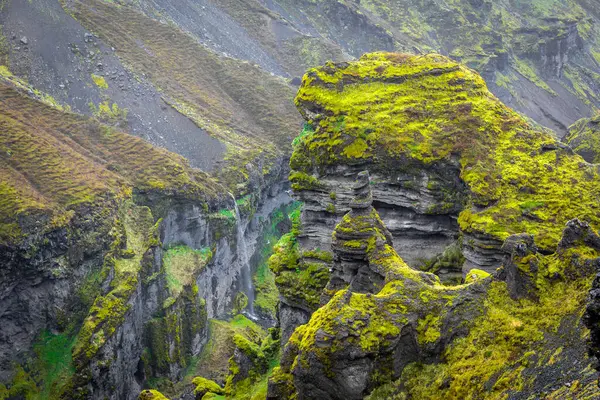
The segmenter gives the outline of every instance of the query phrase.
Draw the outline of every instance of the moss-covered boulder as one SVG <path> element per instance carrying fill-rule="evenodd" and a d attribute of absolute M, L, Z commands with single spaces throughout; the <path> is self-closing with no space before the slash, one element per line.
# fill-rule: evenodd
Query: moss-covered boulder
<path fill-rule="evenodd" d="M 597 164 L 600 163 L 600 115 L 590 118 L 585 118 L 578 121 L 570 127 L 568 133 L 563 140 L 577 153 L 583 157 L 588 162 Z"/>
<path fill-rule="evenodd" d="M 138 400 L 168 400 L 168 398 L 158 391 L 154 390 L 143 390 L 140 394 L 138 398 Z"/>
<path fill-rule="evenodd" d="M 207 393 L 212 393 L 220 395 L 224 394 L 224 389 L 215 382 L 211 380 L 201 377 L 195 377 L 192 382 L 195 386 L 194 390 L 194 394 L 195 398 L 199 400 L 203 398 Z"/>

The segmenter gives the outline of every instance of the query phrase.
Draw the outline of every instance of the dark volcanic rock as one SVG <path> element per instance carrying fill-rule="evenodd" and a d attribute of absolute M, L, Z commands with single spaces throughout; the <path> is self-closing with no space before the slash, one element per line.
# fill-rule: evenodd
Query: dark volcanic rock
<path fill-rule="evenodd" d="M 333 269 L 326 290 L 332 293 L 343 288 L 349 288 L 352 292 L 369 293 L 376 293 L 381 289 L 385 280 L 387 271 L 375 263 L 370 263 L 368 255 L 377 249 L 383 249 L 385 245 L 392 246 L 392 236 L 379 218 L 372 205 L 373 199 L 370 186 L 369 172 L 365 171 L 358 174 L 353 188 L 354 196 L 350 203 L 351 211 L 344 216 L 341 223 L 336 226 L 333 235 L 332 247 L 334 255 Z"/>
<path fill-rule="evenodd" d="M 520 234 L 518 235 L 513 235 L 506 239 L 502 247 L 502 251 L 506 253 L 503 268 L 504 277 L 510 294 L 512 298 L 527 297 L 531 297 L 536 298 L 535 287 L 535 280 L 538 270 L 538 260 L 535 256 L 537 252 L 533 236 L 528 234 Z"/>

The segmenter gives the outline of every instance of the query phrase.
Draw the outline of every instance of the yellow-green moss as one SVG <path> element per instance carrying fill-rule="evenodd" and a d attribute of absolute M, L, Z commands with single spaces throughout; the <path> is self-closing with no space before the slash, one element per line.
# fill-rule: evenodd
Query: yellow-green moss
<path fill-rule="evenodd" d="M 484 278 L 491 276 L 488 272 L 482 270 L 476 269 L 471 269 L 467 274 L 465 278 L 465 283 L 471 283 Z"/>
<path fill-rule="evenodd" d="M 504 399 L 509 391 L 520 391 L 527 383 L 521 374 L 525 369 L 532 366 L 529 360 L 533 355 L 538 361 L 538 365 L 552 362 L 558 352 L 543 353 L 544 348 L 553 346 L 545 341 L 548 335 L 557 335 L 560 326 L 570 318 L 579 318 L 592 277 L 586 276 L 575 279 L 549 281 L 553 270 L 563 270 L 566 264 L 574 272 L 582 260 L 581 254 L 585 254 L 584 259 L 595 258 L 597 254 L 589 254 L 584 248 L 570 250 L 562 254 L 542 257 L 540 270 L 542 276 L 537 283 L 540 296 L 538 301 L 527 299 L 511 300 L 505 283 L 498 281 L 492 283 L 485 299 L 481 316 L 469 323 L 470 330 L 467 336 L 457 340 L 445 350 L 443 363 L 427 366 L 414 365 L 404 371 L 402 381 L 409 395 L 421 399 L 458 398 L 474 398 L 483 394 L 490 399 Z"/>
<path fill-rule="evenodd" d="M 108 89 L 108 85 L 104 77 L 99 75 L 91 74 L 92 81 L 93 81 L 95 85 L 101 89 Z"/>
<path fill-rule="evenodd" d="M 170 400 L 158 391 L 154 390 L 143 390 L 138 397 L 138 400 Z"/>
<path fill-rule="evenodd" d="M 195 277 L 204 267 L 208 263 L 212 257 L 212 253 L 209 247 L 198 250 L 194 250 L 186 246 L 175 246 L 167 249 L 163 254 L 163 265 L 164 265 L 168 288 L 171 296 L 176 297 L 180 294 L 184 286 L 192 284 Z"/>
<path fill-rule="evenodd" d="M 211 380 L 201 377 L 196 377 L 191 381 L 195 385 L 194 394 L 195 396 L 200 397 L 209 392 L 220 395 L 224 394 L 224 389 L 215 382 Z"/>
<path fill-rule="evenodd" d="M 441 334 L 440 329 L 440 317 L 432 315 L 427 315 L 425 319 L 419 319 L 417 328 L 418 338 L 419 343 L 423 344 L 436 342 L 440 338 Z"/>
<path fill-rule="evenodd" d="M 126 313 L 130 308 L 129 299 L 137 287 L 142 258 L 149 246 L 150 239 L 157 234 L 150 208 L 137 206 L 130 201 L 126 201 L 123 205 L 120 213 L 120 217 L 125 229 L 127 249 L 133 251 L 133 257 L 120 258 L 115 254 L 107 255 L 114 270 L 114 277 L 110 284 L 110 290 L 107 294 L 96 298 L 79 332 L 73 351 L 73 358 L 77 367 L 81 368 L 90 360 L 113 334 L 124 319 Z"/>

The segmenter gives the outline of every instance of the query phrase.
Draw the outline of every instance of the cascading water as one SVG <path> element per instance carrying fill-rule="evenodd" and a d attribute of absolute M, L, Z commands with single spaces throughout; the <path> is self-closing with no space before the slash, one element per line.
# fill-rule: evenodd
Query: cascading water
<path fill-rule="evenodd" d="M 241 274 L 243 289 L 248 299 L 248 307 L 247 311 L 250 318 L 256 319 L 254 312 L 254 288 L 253 286 L 251 269 L 244 235 L 244 230 L 242 225 L 242 221 L 238 206 L 234 196 L 230 194 L 233 200 L 237 224 L 237 253 L 238 259 L 241 265 Z"/>

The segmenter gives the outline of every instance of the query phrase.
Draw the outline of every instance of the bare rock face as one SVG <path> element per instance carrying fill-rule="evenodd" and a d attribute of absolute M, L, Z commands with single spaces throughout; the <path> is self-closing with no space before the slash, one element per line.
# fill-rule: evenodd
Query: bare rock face
<path fill-rule="evenodd" d="M 354 197 L 350 203 L 351 210 L 334 229 L 332 247 L 334 254 L 333 270 L 326 290 L 332 293 L 346 287 L 354 292 L 367 293 L 376 293 L 382 288 L 386 275 L 386 271 L 376 264 L 369 261 L 369 254 L 377 250 L 383 249 L 385 245 L 392 246 L 392 236 L 380 220 L 372 205 L 373 201 L 368 171 L 360 172 L 353 187 Z"/>
<path fill-rule="evenodd" d="M 538 259 L 536 258 L 537 248 L 535 245 L 533 236 L 528 234 L 511 235 L 503 244 L 502 249 L 506 254 L 503 266 L 504 279 L 506 280 L 509 291 L 512 298 L 527 297 L 536 297 L 534 280 L 538 271 Z"/>

